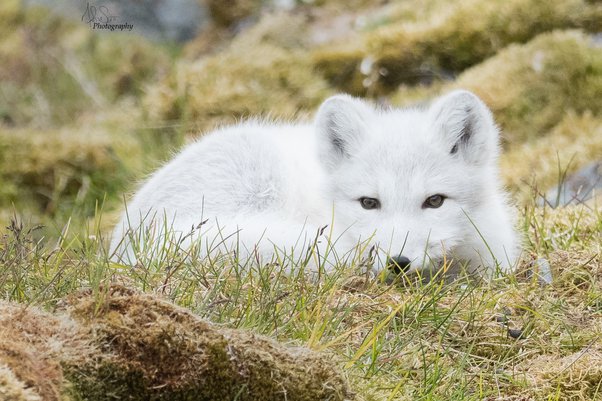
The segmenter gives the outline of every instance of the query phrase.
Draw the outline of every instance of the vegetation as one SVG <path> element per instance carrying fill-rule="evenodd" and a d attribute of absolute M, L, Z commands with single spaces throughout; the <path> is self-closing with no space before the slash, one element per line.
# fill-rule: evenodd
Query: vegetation
<path fill-rule="evenodd" d="M 176 67 L 177 72 L 162 86 L 152 90 L 147 98 L 147 103 L 152 115 L 168 119 L 180 119 L 186 121 L 193 121 L 195 130 L 206 130 L 226 123 L 231 124 L 243 118 L 260 115 L 268 115 L 272 118 L 288 118 L 303 110 L 307 111 L 317 107 L 322 99 L 328 94 L 327 86 L 323 80 L 312 72 L 311 67 L 303 55 L 268 44 L 249 44 L 242 41 L 231 44 L 231 48 L 212 57 L 191 63 L 183 63 Z M 250 97 L 254 102 L 247 102 Z"/>
<path fill-rule="evenodd" d="M 20 1 L 8 0 L 0 7 L 0 17 L 4 22 L 0 36 L 0 78 L 3 84 L 0 90 L 0 119 L 8 126 L 32 125 L 38 127 L 62 126 L 77 120 L 81 115 L 108 107 L 108 103 L 117 101 L 127 95 L 139 96 L 146 83 L 156 79 L 169 68 L 168 50 L 150 44 L 138 37 L 110 36 L 97 36 L 85 25 L 48 14 L 47 10 L 36 8 L 25 9 Z"/>
<path fill-rule="evenodd" d="M 0 3 L 0 215 L 0 391 L 0 400 L 103 399 L 135 392 L 145 399 L 189 399 L 190 394 L 209 394 L 214 379 L 226 384 L 219 399 L 237 399 L 478 400 L 602 400 L 602 213 L 599 196 L 581 204 L 553 209 L 538 196 L 584 166 L 602 159 L 602 54 L 599 36 L 602 7 L 599 1 L 474 0 L 321 1 L 295 1 L 290 11 L 268 1 L 208 1 L 214 21 L 186 46 L 151 43 L 133 34 L 99 34 L 83 24 L 10 0 Z M 436 279 L 424 284 L 408 277 L 374 277 L 359 263 L 342 264 L 332 271 L 309 276 L 303 262 L 282 261 L 263 265 L 228 257 L 217 260 L 185 258 L 175 245 L 164 248 L 162 258 L 127 267 L 108 261 L 107 237 L 125 198 L 141 179 L 187 141 L 216 126 L 256 115 L 281 119 L 308 118 L 325 97 L 342 90 L 397 106 L 418 105 L 441 93 L 459 87 L 473 90 L 490 106 L 503 134 L 502 176 L 514 195 L 525 239 L 523 256 L 517 273 L 484 282 L 463 276 L 451 283 Z M 236 358 L 223 358 L 226 345 L 235 351 Z M 277 382 L 286 388 L 286 397 L 275 386 Z"/>
<path fill-rule="evenodd" d="M 118 398 L 171 400 L 278 399 L 284 394 L 289 400 L 311 400 L 320 399 L 341 400 L 351 395 L 346 382 L 330 360 L 305 348 L 283 346 L 270 339 L 245 331 L 220 328 L 196 317 L 189 312 L 151 295 L 143 295 L 116 285 L 110 288 L 78 293 L 69 297 L 54 315 L 3 302 L 0 311 L 0 365 L 5 367 L 5 387 L 12 392 L 15 400 L 58 400 L 63 398 L 105 400 Z"/>
<path fill-rule="evenodd" d="M 448 77 L 476 64 L 512 43 L 522 43 L 545 31 L 578 27 L 597 32 L 600 28 L 600 4 L 591 4 L 584 0 L 556 0 L 543 2 L 536 0 L 496 0 L 484 2 L 480 0 L 468 0 L 459 2 L 425 1 L 399 2 L 399 9 L 389 13 L 389 18 L 383 18 L 382 13 L 372 20 L 359 41 L 340 47 L 338 43 L 320 50 L 316 53 L 316 66 L 334 84 L 343 90 L 358 95 L 388 93 L 402 83 L 414 84 L 439 78 Z M 362 69 L 362 64 L 371 66 Z"/>

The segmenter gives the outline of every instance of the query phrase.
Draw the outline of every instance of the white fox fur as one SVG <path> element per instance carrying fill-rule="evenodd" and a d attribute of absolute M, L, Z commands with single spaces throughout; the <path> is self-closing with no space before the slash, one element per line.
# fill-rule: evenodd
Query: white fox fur
<path fill-rule="evenodd" d="M 156 245 L 151 242 L 132 246 L 131 233 L 144 228 L 155 228 L 155 241 L 164 231 L 155 227 L 165 226 L 185 236 L 184 249 L 197 242 L 205 254 L 218 251 L 211 246 L 221 242 L 229 250 L 236 248 L 242 257 L 255 253 L 267 261 L 278 250 L 287 252 L 308 246 L 316 237 L 326 268 L 362 241 L 375 249 L 373 267 L 378 270 L 385 268 L 393 257 L 405 256 L 410 262 L 409 270 L 438 267 L 444 259 L 465 263 L 473 271 L 483 268 L 490 273 L 499 267 L 503 271 L 512 270 L 519 252 L 519 241 L 514 229 L 514 215 L 498 177 L 499 134 L 489 110 L 475 95 L 466 91 L 455 91 L 438 99 L 427 109 L 377 109 L 367 102 L 345 95 L 334 96 L 322 104 L 313 124 L 275 124 L 251 121 L 212 132 L 186 148 L 176 157 L 150 177 L 127 206 L 127 211 L 113 233 L 112 248 L 113 260 L 134 264 L 140 253 Z M 445 201 L 437 208 L 425 206 L 426 199 L 434 195 L 442 195 Z M 377 199 L 379 208 L 365 209 L 360 200 L 367 197 Z"/>

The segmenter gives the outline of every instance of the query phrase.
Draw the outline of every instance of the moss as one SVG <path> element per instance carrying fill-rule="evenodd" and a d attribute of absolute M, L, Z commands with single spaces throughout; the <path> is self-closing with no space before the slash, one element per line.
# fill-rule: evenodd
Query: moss
<path fill-rule="evenodd" d="M 68 378 L 73 381 L 75 391 L 89 399 L 101 400 L 136 395 L 139 399 L 174 400 L 222 400 L 229 399 L 252 400 L 341 400 L 351 396 L 345 381 L 328 359 L 303 348 L 286 348 L 269 339 L 246 332 L 219 328 L 201 320 L 185 310 L 149 295 L 139 294 L 121 287 L 113 287 L 105 297 L 96 298 L 88 294 L 69 298 L 67 309 L 73 318 L 88 328 L 102 353 L 90 359 L 68 361 L 66 370 Z"/>
<path fill-rule="evenodd" d="M 460 2 L 430 5 L 431 10 L 426 20 L 402 19 L 395 21 L 389 20 L 383 25 L 363 35 L 363 40 L 341 52 L 339 44 L 330 45 L 315 53 L 315 67 L 324 73 L 331 83 L 346 91 L 359 94 L 357 82 L 364 82 L 364 94 L 381 94 L 390 92 L 402 83 L 418 83 L 460 72 L 492 55 L 509 44 L 527 41 L 539 33 L 558 28 L 584 27 L 594 32 L 600 29 L 602 10 L 598 4 L 591 4 L 583 0 L 558 0 L 543 2 L 536 0 L 473 0 Z M 366 59 L 371 59 L 373 67 L 368 71 L 359 67 Z M 340 66 L 345 66 L 337 73 Z M 372 79 L 365 80 L 367 75 Z"/>
<path fill-rule="evenodd" d="M 218 25 L 227 26 L 233 25 L 257 13 L 261 8 L 262 0 L 205 0 L 213 21 Z"/>
<path fill-rule="evenodd" d="M 122 188 L 128 173 L 122 161 L 126 157 L 133 157 L 139 150 L 135 141 L 120 141 L 118 147 L 113 139 L 101 130 L 86 131 L 84 127 L 51 131 L 44 131 L 17 129 L 12 130 L 0 129 L 0 180 L 2 189 L 0 203 L 4 207 L 9 207 L 13 202 L 19 204 L 29 203 L 49 215 L 72 211 L 73 207 L 83 207 L 87 213 L 92 213 L 96 200 L 102 200 L 106 194 L 114 194 Z"/>
<path fill-rule="evenodd" d="M 562 121 L 551 130 L 549 134 L 510 147 L 501 157 L 501 170 L 505 182 L 515 188 L 520 188 L 525 183 L 535 186 L 540 192 L 544 192 L 560 183 L 563 177 L 569 175 L 589 163 L 597 161 L 602 153 L 602 119 L 593 115 L 589 112 L 579 115 L 569 112 L 561 116 Z M 533 195 L 531 191 L 527 190 L 522 193 L 525 201 Z"/>
<path fill-rule="evenodd" d="M 568 110 L 579 114 L 588 110 L 595 114 L 602 112 L 602 104 L 598 94 L 602 92 L 602 49 L 593 45 L 589 37 L 577 31 L 558 31 L 540 35 L 532 41 L 524 45 L 515 45 L 511 46 L 485 62 L 463 73 L 448 89 L 459 87 L 474 91 L 489 105 L 504 130 L 505 139 L 512 144 L 543 136 L 559 123 Z"/>
<path fill-rule="evenodd" d="M 150 114 L 164 119 L 182 118 L 186 121 L 194 121 L 196 129 L 207 129 L 223 123 L 232 123 L 243 117 L 268 115 L 273 118 L 289 118 L 300 112 L 311 110 L 316 107 L 329 93 L 327 86 L 321 78 L 312 73 L 308 60 L 302 54 L 267 43 L 253 45 L 242 40 L 234 43 L 227 51 L 193 62 L 181 62 L 168 80 L 150 90 L 146 98 L 146 104 Z"/>
<path fill-rule="evenodd" d="M 221 328 L 202 320 L 183 309 L 151 295 L 145 295 L 115 285 L 105 293 L 86 292 L 71 296 L 52 314 L 41 312 L 35 308 L 0 302 L 0 398 L 15 401 L 74 399 L 79 400 L 139 399 L 170 400 L 340 400 L 353 398 L 346 381 L 328 358 L 304 348 L 286 347 L 272 340 L 243 331 Z"/>

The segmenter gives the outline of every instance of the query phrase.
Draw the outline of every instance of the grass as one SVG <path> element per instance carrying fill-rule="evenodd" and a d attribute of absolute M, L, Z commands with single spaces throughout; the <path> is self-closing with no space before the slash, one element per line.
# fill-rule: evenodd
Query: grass
<path fill-rule="evenodd" d="M 451 283 L 433 280 L 428 283 L 398 280 L 392 283 L 370 276 L 360 264 L 342 265 L 317 277 L 306 274 L 303 263 L 295 266 L 289 275 L 287 263 L 259 265 L 255 260 L 241 261 L 233 257 L 192 260 L 166 246 L 162 261 L 129 267 L 108 261 L 100 212 L 84 233 L 74 232 L 72 227 L 64 227 L 57 241 L 34 240 L 36 227 L 25 227 L 16 218 L 3 234 L 0 245 L 0 291 L 5 299 L 52 309 L 63 298 L 84 288 L 98 293 L 107 284 L 120 284 L 165 298 L 187 308 L 202 317 L 231 328 L 243 328 L 331 355 L 348 376 L 359 400 L 455 400 L 514 399 L 590 400 L 600 396 L 600 369 L 596 363 L 602 354 L 602 268 L 600 261 L 602 238 L 602 214 L 597 204 L 593 203 L 559 209 L 529 205 L 524 208 L 521 222 L 526 233 L 525 254 L 517 274 L 486 282 L 464 279 Z M 546 258 L 552 267 L 553 284 L 541 286 L 531 262 L 538 258 Z"/>

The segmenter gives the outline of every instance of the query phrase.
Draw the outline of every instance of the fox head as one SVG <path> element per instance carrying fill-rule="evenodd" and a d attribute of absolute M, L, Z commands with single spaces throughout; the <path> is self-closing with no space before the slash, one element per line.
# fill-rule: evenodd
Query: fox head
<path fill-rule="evenodd" d="M 497 196 L 497 174 L 496 161 L 499 151 L 499 134 L 489 109 L 478 97 L 467 91 L 454 91 L 436 100 L 426 109 L 398 109 L 380 110 L 361 100 L 345 95 L 337 95 L 326 100 L 319 109 L 315 122 L 318 135 L 319 156 L 327 173 L 327 192 L 334 205 L 335 226 L 357 241 L 369 241 L 377 251 L 376 266 L 408 271 L 437 266 L 446 258 L 454 258 L 454 252 L 476 236 L 479 222 L 471 219 L 475 211 L 486 206 L 489 200 Z"/>

